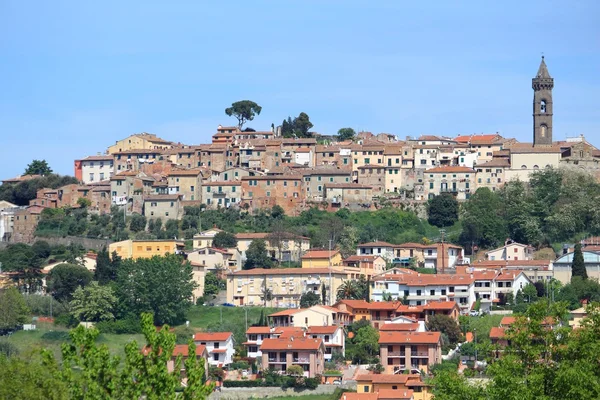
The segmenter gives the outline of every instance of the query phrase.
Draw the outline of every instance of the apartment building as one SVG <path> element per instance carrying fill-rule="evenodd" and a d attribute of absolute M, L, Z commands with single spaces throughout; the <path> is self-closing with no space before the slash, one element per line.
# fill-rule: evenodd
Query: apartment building
<path fill-rule="evenodd" d="M 114 154 L 120 152 L 136 149 L 155 150 L 165 150 L 173 147 L 173 143 L 162 139 L 153 134 L 144 132 L 142 133 L 132 135 L 126 138 L 115 142 L 115 145 L 109 146 L 107 152 L 109 154 Z"/>
<path fill-rule="evenodd" d="M 502 185 L 506 182 L 506 172 L 510 167 L 510 162 L 508 158 L 504 157 L 494 157 L 493 159 L 484 163 L 478 164 L 473 168 L 476 170 L 476 184 L 477 188 L 486 187 L 492 191 L 499 190 Z"/>
<path fill-rule="evenodd" d="M 313 378 L 324 373 L 324 361 L 325 347 L 322 339 L 304 338 L 292 336 L 288 338 L 272 338 L 264 339 L 260 347 L 262 355 L 262 370 L 273 369 L 284 375 L 287 369 L 293 365 L 300 365 L 303 369 L 305 377 Z"/>
<path fill-rule="evenodd" d="M 477 152 L 479 162 L 487 162 L 491 160 L 495 153 L 503 149 L 505 143 L 509 143 L 512 141 L 503 138 L 502 136 L 496 133 L 497 134 L 464 135 L 460 135 L 454 139 L 458 143 L 467 145 L 473 151 Z"/>
<path fill-rule="evenodd" d="M 357 167 L 357 171 L 356 180 L 357 183 L 366 186 L 370 186 L 372 189 L 373 196 L 379 196 L 385 193 L 386 175 L 386 169 L 384 165 L 365 164 Z"/>
<path fill-rule="evenodd" d="M 380 346 L 380 361 L 384 368 L 386 373 L 393 374 L 399 373 L 404 370 L 415 368 L 426 372 L 434 365 L 442 362 L 442 353 L 441 332 L 414 332 L 382 331 L 378 342 Z"/>
<path fill-rule="evenodd" d="M 269 208 L 275 205 L 281 206 L 287 215 L 297 215 L 306 201 L 303 183 L 303 176 L 300 174 L 287 174 L 283 175 L 276 175 L 245 177 L 242 178 L 242 203 L 247 205 L 252 209 Z"/>
<path fill-rule="evenodd" d="M 491 261 L 500 260 L 532 260 L 533 258 L 534 248 L 531 246 L 518 243 L 507 240 L 504 246 L 496 249 L 491 250 L 485 253 L 486 259 Z"/>
<path fill-rule="evenodd" d="M 256 233 L 239 233 L 235 235 L 237 242 L 237 248 L 241 253 L 244 261 L 246 257 L 246 252 L 253 240 L 264 240 L 266 245 L 266 249 L 270 257 L 285 262 L 299 262 L 303 254 L 310 249 L 310 238 L 286 232 L 272 233 L 258 232 Z"/>
<path fill-rule="evenodd" d="M 434 243 L 430 244 L 408 243 L 394 246 L 395 256 L 392 262 L 395 264 L 408 265 L 411 259 L 414 259 L 418 266 L 425 268 L 431 268 L 440 271 L 447 269 L 452 269 L 464 261 L 464 250 L 462 247 L 448 243 Z"/>
<path fill-rule="evenodd" d="M 345 334 L 343 328 L 340 326 L 333 325 L 325 326 L 318 325 L 316 326 L 309 326 L 306 331 L 306 336 L 315 339 L 321 339 L 323 342 L 325 347 L 324 358 L 327 361 L 331 361 L 334 354 L 339 354 L 344 357 L 345 353 Z"/>
<path fill-rule="evenodd" d="M 167 363 L 167 369 L 169 372 L 173 372 L 175 368 L 175 364 L 178 357 L 181 356 L 180 375 L 182 378 L 182 384 L 186 384 L 187 380 L 187 377 L 185 365 L 186 360 L 189 358 L 189 348 L 188 344 L 179 344 L 174 347 L 171 359 Z M 199 361 L 203 363 L 205 371 L 205 379 L 208 380 L 208 376 L 209 364 L 208 362 L 209 354 L 206 348 L 206 346 L 198 345 L 195 350 L 195 358 Z"/>
<path fill-rule="evenodd" d="M 202 184 L 202 175 L 200 169 L 173 169 L 167 174 L 168 194 L 173 195 L 180 195 L 183 201 L 192 200 L 190 201 L 198 200 L 202 200 L 201 188 Z"/>
<path fill-rule="evenodd" d="M 233 334 L 232 332 L 201 332 L 195 334 L 193 339 L 196 345 L 200 345 L 205 346 L 208 353 L 208 361 L 211 366 L 223 367 L 228 365 L 233 362 L 234 349 Z"/>
<path fill-rule="evenodd" d="M 204 182 L 202 188 L 202 202 L 210 209 L 226 208 L 239 205 L 242 197 L 242 185 L 240 181 L 217 181 L 213 182 Z"/>
<path fill-rule="evenodd" d="M 115 172 L 118 173 L 124 171 L 135 171 L 133 172 L 141 171 L 144 165 L 152 164 L 162 158 L 162 151 L 160 150 L 134 149 L 114 153 L 114 164 Z"/>
<path fill-rule="evenodd" d="M 218 272 L 224 275 L 228 273 L 237 271 L 242 268 L 242 257 L 240 252 L 236 248 L 226 249 L 222 249 L 211 247 L 203 247 L 187 253 L 187 259 L 190 261 L 203 266 L 207 271 Z M 216 271 L 221 268 L 224 271 Z"/>
<path fill-rule="evenodd" d="M 373 198 L 373 191 L 371 186 L 363 185 L 356 183 L 345 183 L 341 184 L 324 184 L 324 200 L 333 208 L 347 208 L 354 211 L 370 209 Z"/>
<path fill-rule="evenodd" d="M 75 176 L 77 179 L 85 184 L 91 184 L 101 182 L 110 179 L 114 172 L 114 160 L 112 155 L 97 155 L 95 156 L 89 156 L 80 160 L 75 160 Z"/>
<path fill-rule="evenodd" d="M 185 247 L 183 240 L 129 240 L 111 243 L 108 248 L 110 255 L 114 252 L 123 259 L 127 259 L 150 258 L 156 255 L 159 256 L 163 256 L 168 253 L 171 254 L 182 253 Z"/>
<path fill-rule="evenodd" d="M 471 193 L 475 191 L 475 175 L 476 171 L 468 167 L 454 166 L 441 166 L 439 167 L 431 168 L 424 171 L 424 197 L 422 200 L 430 199 L 443 193 L 450 193 L 459 200 L 465 200 L 469 198 Z"/>
<path fill-rule="evenodd" d="M 396 399 L 429 400 L 433 399 L 433 394 L 430 386 L 424 383 L 420 374 L 395 374 L 391 375 L 385 374 L 364 374 L 356 376 L 357 387 L 357 391 L 356 395 L 368 396 L 372 395 L 374 400 L 391 398 Z M 372 400 L 367 397 L 358 397 L 354 399 L 350 397 L 346 398 L 342 397 L 343 400 Z M 380 397 L 380 392 L 383 397 Z"/>
<path fill-rule="evenodd" d="M 203 231 L 193 236 L 193 248 L 196 249 L 207 247 L 212 247 L 212 243 L 214 238 L 216 234 L 223 231 L 215 227 L 204 231 Z"/>
<path fill-rule="evenodd" d="M 143 214 L 149 219 L 155 219 L 159 218 L 164 221 L 171 220 L 178 220 L 182 218 L 183 214 L 183 207 L 181 203 L 181 195 L 177 194 L 173 195 L 148 195 L 144 197 L 144 203 Z"/>
<path fill-rule="evenodd" d="M 351 322 L 357 321 L 362 319 L 369 320 L 371 319 L 370 304 L 364 300 L 349 300 L 345 299 L 337 302 L 334 307 L 342 311 L 349 313 Z"/>
<path fill-rule="evenodd" d="M 438 274 L 434 275 L 424 274 L 419 274 L 415 275 L 409 274 L 391 272 L 372 277 L 371 288 L 371 299 L 374 301 L 383 301 L 384 293 L 395 298 L 405 299 L 404 303 L 411 305 L 424 305 L 432 301 L 447 300 L 456 301 L 462 310 L 469 310 L 476 300 L 474 286 L 474 278 L 470 275 L 446 275 Z"/>
<path fill-rule="evenodd" d="M 247 329 L 246 334 L 246 342 L 243 343 L 247 350 L 247 355 L 249 358 L 258 359 L 262 358 L 262 351 L 259 349 L 265 339 L 275 338 L 275 334 L 273 333 L 274 329 L 267 326 L 254 326 Z"/>
<path fill-rule="evenodd" d="M 321 296 L 321 285 L 326 286 L 326 293 L 330 293 L 333 300 L 338 289 L 347 276 L 345 272 L 333 269 L 313 268 L 258 269 L 238 271 L 227 276 L 227 302 L 237 305 L 261 305 L 265 303 L 263 293 L 264 288 L 270 289 L 273 299 L 266 301 L 267 306 L 281 308 L 298 308 L 300 299 L 303 293 L 310 291 Z"/>
<path fill-rule="evenodd" d="M 368 279 L 370 279 L 374 275 L 379 274 L 385 271 L 387 264 L 385 259 L 378 255 L 354 255 L 344 259 L 342 263 L 346 271 L 346 268 L 354 268 L 358 270 L 355 274 L 355 279 L 361 275 Z"/>
<path fill-rule="evenodd" d="M 395 249 L 395 245 L 386 242 L 380 241 L 372 242 L 360 244 L 357 247 L 357 255 L 362 256 L 377 256 L 383 258 L 386 262 L 390 262 L 394 259 Z"/>
<path fill-rule="evenodd" d="M 308 308 L 300 309 L 290 309 L 281 311 L 268 315 L 269 325 L 275 327 L 293 327 L 306 329 L 310 326 L 324 326 L 345 325 L 349 323 L 350 319 L 350 314 L 342 310 L 324 305 L 317 305 Z"/>
<path fill-rule="evenodd" d="M 309 250 L 303 254 L 301 258 L 302 264 L 302 268 L 309 269 L 318 269 L 335 268 L 339 270 L 342 265 L 342 257 L 340 252 L 336 250 L 329 251 L 329 250 L 315 250 Z"/>

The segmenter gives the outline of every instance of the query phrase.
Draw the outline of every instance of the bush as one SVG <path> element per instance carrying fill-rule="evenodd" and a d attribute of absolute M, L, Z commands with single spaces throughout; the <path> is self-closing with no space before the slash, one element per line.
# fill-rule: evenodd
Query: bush
<path fill-rule="evenodd" d="M 316 378 L 305 378 L 304 381 L 304 385 L 307 389 L 311 390 L 315 390 L 318 386 L 320 383 L 320 379 Z"/>
<path fill-rule="evenodd" d="M 14 344 L 4 340 L 0 340 L 0 355 L 3 355 L 7 357 L 17 356 L 19 353 L 18 349 Z"/>
<path fill-rule="evenodd" d="M 46 340 L 59 341 L 63 342 L 70 341 L 70 339 L 69 332 L 65 331 L 51 331 L 44 333 L 41 337 L 41 339 Z"/>
<path fill-rule="evenodd" d="M 141 333 L 141 324 L 139 318 L 135 317 L 127 317 L 127 318 L 118 320 L 110 321 L 102 321 L 95 324 L 96 329 L 98 329 L 101 333 L 120 334 L 134 334 Z"/>
<path fill-rule="evenodd" d="M 182 326 L 174 328 L 174 332 L 176 335 L 176 344 L 188 344 L 189 342 L 193 337 L 196 331 L 193 328 L 184 326 Z"/>
<path fill-rule="evenodd" d="M 54 317 L 58 317 L 64 314 L 68 314 L 68 310 L 66 304 L 60 302 L 50 296 L 39 295 L 33 294 L 23 296 L 24 300 L 32 315 L 37 316 L 50 316 L 51 314 L 50 312 L 52 308 L 52 316 Z"/>
<path fill-rule="evenodd" d="M 250 364 L 246 361 L 242 361 L 239 361 L 231 363 L 229 367 L 230 370 L 246 370 L 250 369 Z"/>
<path fill-rule="evenodd" d="M 69 328 L 73 328 L 79 325 L 79 321 L 70 314 L 62 314 L 54 319 L 54 324 L 58 326 L 64 326 Z"/>
<path fill-rule="evenodd" d="M 246 380 L 236 381 L 228 380 L 224 380 L 223 383 L 223 387 L 261 387 L 266 386 L 264 382 L 260 380 Z"/>

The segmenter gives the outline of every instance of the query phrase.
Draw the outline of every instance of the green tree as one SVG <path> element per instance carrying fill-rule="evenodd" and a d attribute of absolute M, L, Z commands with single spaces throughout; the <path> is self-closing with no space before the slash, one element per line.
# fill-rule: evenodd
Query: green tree
<path fill-rule="evenodd" d="M 522 181 L 516 180 L 512 180 L 504 184 L 500 191 L 500 196 L 505 218 L 507 225 L 509 237 L 518 242 L 535 245 L 539 244 L 543 237 L 539 220 L 533 214 L 533 207 L 532 200 L 527 191 L 527 187 Z"/>
<path fill-rule="evenodd" d="M 25 400 L 35 399 L 56 400 L 68 400 L 67 388 L 66 384 L 53 376 L 51 371 L 42 365 L 35 357 L 26 359 L 21 357 L 8 357 L 0 356 L 0 399 Z"/>
<path fill-rule="evenodd" d="M 46 160 L 34 160 L 29 164 L 28 164 L 26 169 L 23 175 L 40 175 L 44 176 L 52 174 L 52 170 L 49 166 Z"/>
<path fill-rule="evenodd" d="M 22 294 L 15 287 L 11 287 L 0 292 L 0 311 L 0 333 L 13 330 L 22 325 L 28 320 L 29 309 L 28 309 Z"/>
<path fill-rule="evenodd" d="M 364 294 L 362 289 L 359 285 L 359 281 L 355 280 L 346 280 L 338 287 L 337 296 L 337 301 L 343 300 L 347 299 L 352 300 L 364 299 Z"/>
<path fill-rule="evenodd" d="M 462 215 L 462 225 L 463 229 L 459 239 L 460 243 L 467 248 L 471 249 L 472 244 L 487 247 L 493 247 L 504 242 L 507 236 L 506 229 L 506 224 L 502 211 L 503 208 L 501 200 L 497 193 L 493 192 L 488 188 L 479 188 L 463 206 Z"/>
<path fill-rule="evenodd" d="M 189 309 L 194 288 L 197 286 L 193 279 L 192 268 L 189 262 L 185 262 L 179 255 L 168 254 L 164 256 L 155 256 L 151 258 L 142 258 L 134 260 L 129 259 L 123 260 L 117 273 L 116 288 L 116 293 L 121 311 L 123 315 L 131 314 L 138 315 L 144 312 L 152 312 L 156 321 L 160 324 L 168 323 L 175 324 L 185 321 L 185 313 Z"/>
<path fill-rule="evenodd" d="M 217 233 L 214 237 L 212 242 L 212 246 L 216 248 L 233 248 L 237 247 L 237 240 L 234 234 L 228 232 L 222 231 Z"/>
<path fill-rule="evenodd" d="M 536 286 L 532 284 L 527 284 L 523 289 L 522 288 L 523 292 L 524 299 L 526 299 L 528 303 L 532 303 L 536 301 L 537 301 L 538 296 L 538 292 Z"/>
<path fill-rule="evenodd" d="M 337 133 L 337 137 L 339 141 L 353 140 L 356 136 L 356 132 L 351 128 L 340 128 Z"/>
<path fill-rule="evenodd" d="M 109 286 L 100 286 L 95 280 L 85 287 L 78 287 L 73 294 L 73 299 L 70 303 L 71 313 L 75 318 L 81 321 L 92 322 L 96 322 L 114 319 L 113 311 L 117 301 L 112 288 Z"/>
<path fill-rule="evenodd" d="M 146 217 L 143 215 L 138 214 L 134 214 L 131 216 L 129 228 L 132 232 L 140 232 L 145 231 L 147 222 Z"/>
<path fill-rule="evenodd" d="M 321 300 L 318 294 L 317 294 L 312 291 L 308 291 L 301 296 L 300 301 L 300 307 L 303 308 L 308 308 L 317 305 L 321 303 Z"/>
<path fill-rule="evenodd" d="M 79 197 L 81 198 L 78 198 L 77 203 L 78 206 L 83 209 L 88 208 L 92 204 L 91 200 L 88 199 L 83 197 Z"/>
<path fill-rule="evenodd" d="M 436 375 L 433 381 L 433 391 L 435 398 L 451 400 L 486 400 L 490 399 L 486 395 L 484 387 L 469 384 L 465 376 L 457 374 L 455 367 L 453 371 L 444 370 L 437 374 Z"/>
<path fill-rule="evenodd" d="M 341 232 L 338 244 L 340 249 L 340 252 L 344 258 L 346 258 L 352 255 L 356 254 L 356 249 L 359 239 L 359 234 L 358 229 L 354 226 L 345 226 Z"/>
<path fill-rule="evenodd" d="M 28 205 L 31 200 L 36 198 L 38 189 L 49 188 L 55 189 L 68 184 L 77 184 L 78 180 L 76 178 L 68 176 L 62 176 L 54 174 L 50 174 L 48 175 L 12 184 L 7 183 L 7 184 L 0 185 L 0 200 L 5 200 L 18 205 Z"/>
<path fill-rule="evenodd" d="M 288 119 L 283 121 L 282 126 L 282 136 L 287 138 L 292 137 L 304 138 L 311 137 L 309 130 L 314 126 L 310 121 L 309 117 L 305 112 L 301 112 L 298 116 L 292 120 L 290 116 Z"/>
<path fill-rule="evenodd" d="M 357 347 L 361 349 L 371 358 L 376 357 L 379 353 L 379 331 L 375 328 L 369 325 L 360 328 L 356 333 L 355 337 L 353 338 L 353 342 Z"/>
<path fill-rule="evenodd" d="M 427 331 L 438 331 L 447 336 L 449 341 L 451 345 L 455 345 L 461 341 L 462 335 L 461 330 L 458 324 L 454 319 L 449 316 L 441 314 L 437 314 L 429 317 L 427 324 Z"/>
<path fill-rule="evenodd" d="M 80 399 L 170 399 L 178 397 L 175 393 L 181 384 L 182 357 L 177 356 L 173 371 L 169 372 L 167 361 L 171 360 L 176 340 L 175 335 L 164 328 L 159 331 L 155 329 L 151 314 L 142 314 L 142 328 L 146 342 L 143 352 L 135 341 L 128 343 L 125 347 L 125 364 L 121 364 L 119 357 L 111 355 L 106 345 L 98 346 L 95 342 L 99 333 L 96 329 L 85 329 L 82 325 L 71 332 L 72 343 L 62 345 L 62 365 L 57 363 L 52 352 L 44 349 L 44 364 L 57 380 L 64 382 L 69 398 Z M 215 385 L 206 385 L 205 380 L 204 361 L 189 356 L 185 361 L 186 383 L 180 396 L 185 400 L 195 400 L 206 399 L 213 389 Z M 196 354 L 196 347 L 191 340 L 188 346 L 188 354 Z"/>
<path fill-rule="evenodd" d="M 41 240 L 37 240 L 31 247 L 32 250 L 37 258 L 40 259 L 44 260 L 46 259 L 50 256 L 51 252 L 51 248 L 48 242 Z"/>
<path fill-rule="evenodd" d="M 231 107 L 225 108 L 225 113 L 229 116 L 234 116 L 238 121 L 238 126 L 240 130 L 247 121 L 252 121 L 256 115 L 260 115 L 263 108 L 254 102 L 249 100 L 243 100 L 232 103 Z"/>
<path fill-rule="evenodd" d="M 572 276 L 578 276 L 584 279 L 588 279 L 587 271 L 585 265 L 581 244 L 577 243 L 574 249 L 572 265 Z"/>
<path fill-rule="evenodd" d="M 224 279 L 220 279 L 216 273 L 210 271 L 205 274 L 204 296 L 210 296 L 214 297 L 221 291 L 226 289 L 226 282 Z"/>
<path fill-rule="evenodd" d="M 96 262 L 96 266 L 94 279 L 101 284 L 105 284 L 113 282 L 116 277 L 116 270 L 113 270 L 111 260 L 106 245 L 97 254 Z M 112 256 L 120 257 L 115 252 Z"/>
<path fill-rule="evenodd" d="M 75 290 L 79 287 L 84 287 L 90 283 L 93 278 L 93 274 L 84 267 L 73 264 L 59 264 L 51 270 L 48 276 L 48 291 L 52 294 L 54 298 L 60 301 L 70 301 Z"/>
<path fill-rule="evenodd" d="M 257 268 L 266 268 L 268 269 L 273 267 L 273 260 L 268 256 L 265 241 L 261 239 L 256 239 L 251 242 L 246 251 L 246 259 L 243 267 L 245 270 Z"/>
<path fill-rule="evenodd" d="M 428 221 L 430 224 L 440 228 L 453 225 L 458 219 L 459 204 L 455 197 L 448 193 L 443 193 L 443 194 L 436 196 L 429 200 L 427 204 L 428 216 Z"/>
<path fill-rule="evenodd" d="M 286 369 L 286 374 L 291 376 L 295 376 L 298 377 L 303 376 L 304 372 L 303 368 L 301 366 L 297 365 L 292 365 Z"/>

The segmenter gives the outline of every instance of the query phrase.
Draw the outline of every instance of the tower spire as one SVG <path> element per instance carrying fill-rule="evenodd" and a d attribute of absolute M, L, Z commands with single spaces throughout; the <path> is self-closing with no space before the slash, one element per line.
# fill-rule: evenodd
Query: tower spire
<path fill-rule="evenodd" d="M 542 57 L 540 65 L 537 73 L 536 78 L 551 78 L 551 77 L 548 71 L 544 58 L 543 54 Z"/>

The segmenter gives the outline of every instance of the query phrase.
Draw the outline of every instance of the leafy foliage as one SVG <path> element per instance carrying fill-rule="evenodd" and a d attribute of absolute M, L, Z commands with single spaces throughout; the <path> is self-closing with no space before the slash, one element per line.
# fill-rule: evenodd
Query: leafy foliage
<path fill-rule="evenodd" d="M 339 141 L 353 140 L 356 136 L 356 132 L 351 128 L 340 128 L 337 133 L 337 137 Z"/>
<path fill-rule="evenodd" d="M 583 279 L 588 279 L 587 271 L 585 265 L 584 258 L 580 242 L 575 245 L 572 264 L 572 276 L 577 276 Z"/>
<path fill-rule="evenodd" d="M 114 317 L 113 311 L 117 300 L 110 286 L 101 286 L 95 281 L 84 288 L 80 286 L 75 291 L 73 295 L 73 300 L 70 302 L 71 314 L 80 321 L 97 322 L 105 320 L 112 320 Z"/>
<path fill-rule="evenodd" d="M 210 297 L 215 296 L 222 290 L 226 290 L 226 282 L 224 279 L 220 279 L 214 272 L 210 271 L 205 274 L 204 291 L 204 296 L 208 296 Z"/>
<path fill-rule="evenodd" d="M 237 245 L 237 240 L 234 234 L 223 231 L 217 233 L 214 237 L 212 242 L 212 246 L 218 248 L 235 248 Z"/>
<path fill-rule="evenodd" d="M 68 176 L 64 176 L 53 174 L 48 174 L 48 175 L 16 183 L 9 183 L 0 185 L 0 200 L 5 200 L 17 205 L 28 205 L 30 200 L 35 199 L 37 195 L 37 191 L 43 188 L 56 188 L 70 184 L 77 184 L 78 182 L 76 178 Z"/>
<path fill-rule="evenodd" d="M 281 132 L 283 137 L 290 138 L 290 137 L 307 138 L 312 136 L 308 131 L 314 126 L 310 121 L 309 117 L 305 112 L 301 112 L 298 116 L 292 120 L 290 116 L 282 122 L 282 127 Z"/>
<path fill-rule="evenodd" d="M 0 332 L 4 332 L 13 330 L 27 322 L 29 310 L 28 309 L 22 294 L 15 288 L 11 287 L 0 292 L 0 311 Z"/>
<path fill-rule="evenodd" d="M 428 222 L 432 225 L 442 228 L 443 227 L 451 226 L 458 221 L 458 215 L 459 207 L 458 202 L 455 197 L 447 193 L 443 193 L 442 195 L 436 196 L 429 200 L 427 204 L 428 214 Z"/>
<path fill-rule="evenodd" d="M 93 278 L 93 274 L 84 267 L 73 264 L 59 264 L 53 268 L 48 276 L 48 291 L 52 293 L 53 297 L 60 301 L 71 301 L 73 294 L 78 287 L 85 287 Z"/>
<path fill-rule="evenodd" d="M 185 313 L 191 304 L 192 293 L 197 284 L 193 281 L 191 265 L 183 260 L 179 255 L 169 254 L 162 257 L 142 258 L 135 260 L 123 260 L 117 273 L 116 288 L 116 294 L 119 301 L 120 315 L 134 314 L 138 315 L 144 312 L 152 312 L 156 321 L 160 324 L 168 323 L 177 324 L 185 321 Z"/>
<path fill-rule="evenodd" d="M 458 324 L 452 317 L 445 315 L 441 314 L 437 314 L 429 317 L 427 324 L 427 330 L 432 331 L 436 331 L 440 332 L 448 337 L 449 343 L 451 345 L 455 345 L 461 341 L 462 335 L 460 328 Z"/>
<path fill-rule="evenodd" d="M 307 308 L 321 303 L 321 300 L 318 294 L 317 294 L 312 291 L 308 291 L 301 296 L 300 301 L 300 307 L 303 308 Z"/>
<path fill-rule="evenodd" d="M 273 264 L 272 259 L 268 256 L 266 246 L 266 242 L 261 239 L 254 239 L 250 244 L 246 252 L 246 259 L 244 263 L 243 268 L 247 270 L 257 268 L 272 268 Z"/>
<path fill-rule="evenodd" d="M 44 176 L 52 174 L 52 170 L 49 166 L 46 160 L 34 160 L 29 164 L 28 164 L 26 169 L 23 175 L 40 175 Z"/>
<path fill-rule="evenodd" d="M 252 121 L 256 115 L 260 115 L 263 108 L 254 102 L 249 100 L 243 100 L 232 103 L 231 107 L 225 108 L 225 113 L 229 116 L 234 116 L 238 121 L 238 126 L 240 130 L 247 121 Z"/>

